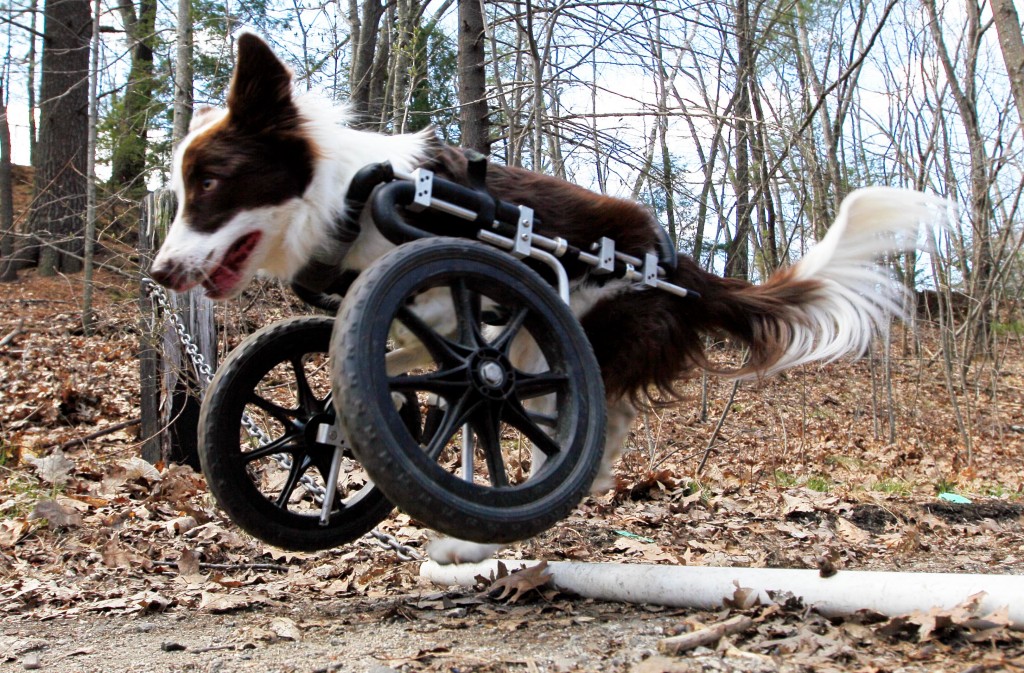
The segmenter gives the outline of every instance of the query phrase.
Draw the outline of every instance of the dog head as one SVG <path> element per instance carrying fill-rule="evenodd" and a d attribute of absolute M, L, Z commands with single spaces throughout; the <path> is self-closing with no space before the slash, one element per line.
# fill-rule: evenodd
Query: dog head
<path fill-rule="evenodd" d="M 171 183 L 178 200 L 178 211 L 151 271 L 153 279 L 175 291 L 184 291 L 201 284 L 212 299 L 233 297 L 245 288 L 259 269 L 274 265 L 270 255 L 280 243 L 287 226 L 313 176 L 315 149 L 303 132 L 301 115 L 292 95 L 292 73 L 258 36 L 243 33 L 238 39 L 237 64 L 229 90 L 226 110 L 204 111 L 196 116 L 188 135 L 175 151 Z"/>

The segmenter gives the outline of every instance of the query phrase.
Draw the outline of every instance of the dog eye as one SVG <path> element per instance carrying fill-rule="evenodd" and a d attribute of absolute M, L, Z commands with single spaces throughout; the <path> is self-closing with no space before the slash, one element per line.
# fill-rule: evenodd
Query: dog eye
<path fill-rule="evenodd" d="M 202 190 L 207 192 L 212 190 L 218 186 L 219 182 L 216 178 L 206 178 L 202 180 L 200 185 Z"/>

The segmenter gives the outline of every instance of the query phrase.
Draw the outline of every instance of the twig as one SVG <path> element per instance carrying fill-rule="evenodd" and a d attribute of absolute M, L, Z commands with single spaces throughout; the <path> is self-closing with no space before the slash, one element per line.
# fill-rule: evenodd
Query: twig
<path fill-rule="evenodd" d="M 0 348 L 4 347 L 11 343 L 17 335 L 23 331 L 24 319 L 21 319 L 17 327 L 12 331 L 1 339 L 0 340 Z"/>
<path fill-rule="evenodd" d="M 722 428 L 733 403 L 737 391 L 740 385 L 740 380 L 737 379 L 734 384 L 728 400 L 716 426 L 709 440 L 701 461 L 697 469 L 698 474 L 702 472 L 705 466 L 715 442 Z"/>
<path fill-rule="evenodd" d="M 673 655 L 702 646 L 709 646 L 718 642 L 722 637 L 743 632 L 751 628 L 754 623 L 752 618 L 744 615 L 738 615 L 729 619 L 693 632 L 663 639 L 658 644 L 658 649 L 662 654 Z"/>
<path fill-rule="evenodd" d="M 81 437 L 76 438 L 57 445 L 52 443 L 43 447 L 47 449 L 56 446 L 58 449 L 63 450 L 80 443 L 84 444 L 86 442 L 113 433 L 122 429 L 136 425 L 141 422 L 141 418 L 135 418 L 102 429 Z"/>
<path fill-rule="evenodd" d="M 237 645 L 216 645 L 214 646 L 210 646 L 198 648 L 187 650 L 194 654 L 237 649 Z"/>
<path fill-rule="evenodd" d="M 200 562 L 199 567 L 204 569 L 221 570 L 266 570 L 280 572 L 288 572 L 291 568 L 282 565 L 266 563 L 242 563 L 234 564 L 210 563 Z M 178 561 L 153 561 L 154 565 L 166 567 L 177 567 Z"/>

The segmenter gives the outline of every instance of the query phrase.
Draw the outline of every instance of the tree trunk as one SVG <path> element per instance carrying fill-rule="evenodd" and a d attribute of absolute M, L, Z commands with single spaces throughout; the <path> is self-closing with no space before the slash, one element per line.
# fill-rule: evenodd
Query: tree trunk
<path fill-rule="evenodd" d="M 987 352 L 989 328 L 992 318 L 989 307 L 994 288 L 995 272 L 992 248 L 989 162 L 979 119 L 977 85 L 976 79 L 981 32 L 981 8 L 975 0 L 966 2 L 966 48 L 964 56 L 964 75 L 957 73 L 945 43 L 933 0 L 925 0 L 924 4 L 928 13 L 930 28 L 950 91 L 957 106 L 968 146 L 970 157 L 971 200 L 970 217 L 972 228 L 972 264 L 969 281 L 970 294 L 979 308 L 976 319 L 969 322 L 968 347 L 964 357 L 965 366 L 969 364 L 973 356 L 972 349 L 979 346 Z"/>
<path fill-rule="evenodd" d="M 205 383 L 199 381 L 194 365 L 182 346 L 179 335 L 149 292 L 151 281 L 142 280 L 140 302 L 141 313 L 139 358 L 140 362 L 140 394 L 142 457 L 152 463 L 163 461 L 183 462 L 199 469 L 197 432 L 201 393 Z M 205 360 L 212 368 L 216 361 L 216 334 L 213 302 L 206 297 L 200 287 L 185 293 L 165 293 L 166 311 L 177 315 Z M 175 201 L 173 192 L 161 190 L 147 195 L 142 204 L 139 237 L 139 253 L 142 270 L 148 269 L 174 215 Z"/>
<path fill-rule="evenodd" d="M 193 64 L 193 46 L 192 5 L 191 0 L 178 0 L 178 22 L 176 36 L 176 64 L 174 76 L 174 100 L 172 142 L 176 146 L 187 134 L 193 112 L 194 101 L 193 84 L 194 71 Z"/>
<path fill-rule="evenodd" d="M 486 155 L 490 153 L 490 129 L 488 105 L 486 95 L 485 48 L 484 47 L 484 20 L 482 0 L 459 0 L 458 63 L 461 143 L 463 147 L 474 149 Z"/>
<path fill-rule="evenodd" d="M 46 0 L 41 83 L 39 158 L 34 177 L 34 205 L 30 215 L 30 230 L 35 239 L 40 275 L 52 275 L 58 272 L 76 272 L 80 270 L 83 245 L 83 216 L 86 198 L 86 163 L 88 128 L 88 88 L 89 46 L 92 18 L 88 0 Z"/>
<path fill-rule="evenodd" d="M 1018 112 L 1018 121 L 1024 125 L 1024 39 L 1022 33 L 1021 23 L 1014 4 L 1014 0 L 992 0 L 992 10 L 1004 63 L 1009 77 L 1011 90 Z"/>
<path fill-rule="evenodd" d="M 0 281 L 10 281 L 16 279 L 16 270 L 13 263 L 14 247 L 13 181 L 12 171 L 11 138 L 4 93 L 4 80 L 0 77 Z"/>
<path fill-rule="evenodd" d="M 94 0 L 92 32 L 90 40 L 91 60 L 89 82 L 89 112 L 87 156 L 87 198 L 83 269 L 82 325 L 86 335 L 90 336 L 94 334 L 93 296 L 94 285 L 93 280 L 96 227 L 97 199 L 96 159 L 97 145 L 97 132 L 99 108 L 98 93 L 100 42 L 100 0 Z"/>
<path fill-rule="evenodd" d="M 37 39 L 35 32 L 37 23 L 36 18 L 38 14 L 38 0 L 32 0 L 30 24 L 34 30 L 29 34 L 28 68 L 27 77 L 27 95 L 30 151 L 30 166 L 37 166 L 37 139 L 38 141 L 36 110 L 37 106 L 36 93 L 36 79 L 37 51 L 36 47 Z"/>
<path fill-rule="evenodd" d="M 750 198 L 750 178 L 749 155 L 751 105 L 749 88 L 753 74 L 753 41 L 751 40 L 747 0 L 736 0 L 737 87 L 736 104 L 734 109 L 735 129 L 735 172 L 734 187 L 736 195 L 736 228 L 735 233 L 727 248 L 725 271 L 727 276 L 746 279 L 749 274 L 749 238 L 752 228 L 753 203 Z"/>
<path fill-rule="evenodd" d="M 377 50 L 378 30 L 380 20 L 384 13 L 384 5 L 378 0 L 364 0 L 361 7 L 356 0 L 350 0 L 349 9 L 349 19 L 351 34 L 350 102 L 356 117 L 356 125 L 375 128 L 378 122 L 379 101 L 374 99 L 379 87 L 375 87 L 375 58 Z"/>
<path fill-rule="evenodd" d="M 145 181 L 147 134 L 153 112 L 154 64 L 155 21 L 157 6 L 155 0 L 139 0 L 137 15 L 133 5 L 126 0 L 121 5 L 122 18 L 125 24 L 131 61 L 121 109 L 117 113 L 117 130 L 115 134 L 111 162 L 111 181 L 113 185 L 128 190 L 133 198 L 139 198 L 145 191 Z M 179 27 L 187 21 L 179 21 Z"/>

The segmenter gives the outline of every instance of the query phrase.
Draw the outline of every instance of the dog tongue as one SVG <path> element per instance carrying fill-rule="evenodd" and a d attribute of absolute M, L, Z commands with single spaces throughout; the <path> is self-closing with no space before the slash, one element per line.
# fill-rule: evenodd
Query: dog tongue
<path fill-rule="evenodd" d="M 261 232 L 252 232 L 241 237 L 232 244 L 217 267 L 211 272 L 202 284 L 211 298 L 221 298 L 227 296 L 243 275 L 240 272 L 261 238 Z"/>

